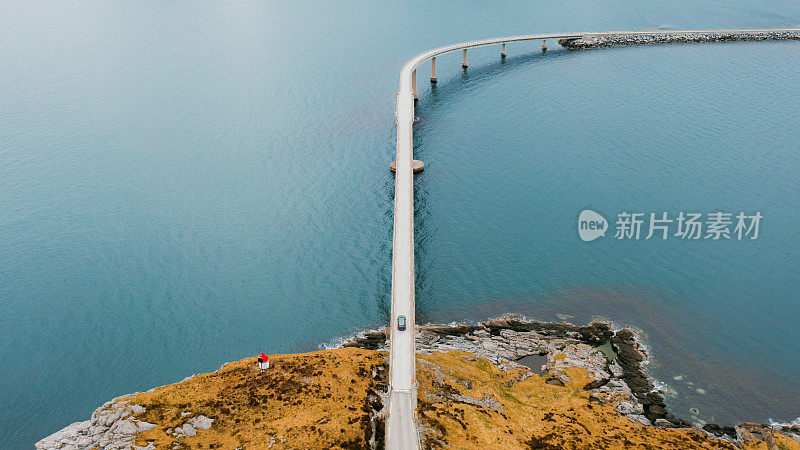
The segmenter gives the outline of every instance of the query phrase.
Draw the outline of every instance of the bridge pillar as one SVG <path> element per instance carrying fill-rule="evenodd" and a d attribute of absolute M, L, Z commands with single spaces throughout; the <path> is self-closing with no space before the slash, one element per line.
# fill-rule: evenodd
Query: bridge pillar
<path fill-rule="evenodd" d="M 502 43 L 501 52 L 500 54 L 501 58 L 505 58 L 507 56 L 506 49 L 506 43 Z"/>
<path fill-rule="evenodd" d="M 467 56 L 467 49 L 463 49 L 463 55 L 462 68 L 466 69 L 468 67 Z"/>
<path fill-rule="evenodd" d="M 546 40 L 543 40 L 543 42 L 541 48 L 543 52 L 546 52 L 547 50 Z"/>
<path fill-rule="evenodd" d="M 437 81 L 436 68 L 436 57 L 431 58 L 431 77 L 430 79 L 431 83 L 436 83 Z"/>
<path fill-rule="evenodd" d="M 417 82 L 417 73 L 415 69 L 413 72 L 412 70 L 412 89 L 414 101 L 418 99 Z"/>

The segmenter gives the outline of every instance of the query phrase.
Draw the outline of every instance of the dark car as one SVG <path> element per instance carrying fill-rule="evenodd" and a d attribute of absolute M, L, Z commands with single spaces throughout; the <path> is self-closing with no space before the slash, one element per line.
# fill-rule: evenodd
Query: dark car
<path fill-rule="evenodd" d="M 397 323 L 397 327 L 399 331 L 404 331 L 406 328 L 406 317 L 401 315 L 402 316 L 398 316 Z"/>

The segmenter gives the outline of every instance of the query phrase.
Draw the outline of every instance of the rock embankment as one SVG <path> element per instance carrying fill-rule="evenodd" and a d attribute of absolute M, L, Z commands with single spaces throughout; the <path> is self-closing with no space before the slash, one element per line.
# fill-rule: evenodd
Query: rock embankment
<path fill-rule="evenodd" d="M 573 50 L 613 46 L 627 45 L 667 43 L 689 43 L 712 42 L 747 41 L 784 40 L 800 40 L 800 31 L 765 31 L 761 32 L 710 32 L 672 33 L 668 32 L 653 34 L 591 35 L 585 35 L 578 39 L 559 39 L 559 44 L 566 48 Z"/>

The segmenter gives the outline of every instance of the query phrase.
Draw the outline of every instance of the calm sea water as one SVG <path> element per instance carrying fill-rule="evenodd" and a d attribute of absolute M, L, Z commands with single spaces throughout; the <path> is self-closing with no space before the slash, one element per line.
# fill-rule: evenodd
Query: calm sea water
<path fill-rule="evenodd" d="M 599 2 L 469 4 L 458 2 L 78 2 L 7 2 L 0 6 L 0 419 L 0 448 L 22 448 L 74 421 L 86 419 L 96 406 L 116 396 L 172 382 L 251 354 L 314 350 L 319 344 L 387 320 L 390 276 L 393 178 L 387 167 L 394 153 L 394 95 L 403 61 L 430 47 L 484 37 L 567 30 L 800 26 L 798 2 Z M 471 51 L 469 71 L 462 73 L 458 54 L 439 58 L 439 84 L 433 91 L 423 82 L 415 143 L 427 170 L 417 177 L 417 300 L 420 321 L 480 320 L 507 311 L 549 320 L 567 316 L 576 323 L 601 316 L 643 330 L 654 355 L 653 373 L 677 392 L 670 402 L 680 416 L 697 406 L 704 421 L 790 419 L 800 415 L 800 370 L 798 196 L 800 177 L 800 44 L 793 42 L 649 46 L 566 53 L 552 43 L 544 56 L 535 43 L 509 46 L 510 57 L 501 65 L 495 48 Z M 575 230 L 577 214 L 586 207 L 610 216 L 622 211 L 759 211 L 765 216 L 757 242 L 579 241 Z"/>

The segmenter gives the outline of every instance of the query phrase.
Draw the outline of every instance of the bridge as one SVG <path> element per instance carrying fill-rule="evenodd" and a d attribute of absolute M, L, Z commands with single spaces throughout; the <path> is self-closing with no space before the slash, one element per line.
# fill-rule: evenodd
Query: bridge
<path fill-rule="evenodd" d="M 413 136 L 414 104 L 417 97 L 417 69 L 424 61 L 431 60 L 431 82 L 436 82 L 436 56 L 462 50 L 462 67 L 468 68 L 467 49 L 492 45 L 501 45 L 501 57 L 506 57 L 506 44 L 525 41 L 581 39 L 585 36 L 644 36 L 721 34 L 736 35 L 789 32 L 798 33 L 800 29 L 757 29 L 750 30 L 619 31 L 615 32 L 535 34 L 482 40 L 461 43 L 438 48 L 418 55 L 406 63 L 402 68 L 396 104 L 397 137 L 393 242 L 390 337 L 389 412 L 386 428 L 386 447 L 392 449 L 417 449 L 420 445 L 416 422 L 417 391 L 416 386 L 415 343 L 414 247 L 413 162 Z M 405 330 L 398 330 L 398 318 L 405 317 Z"/>

